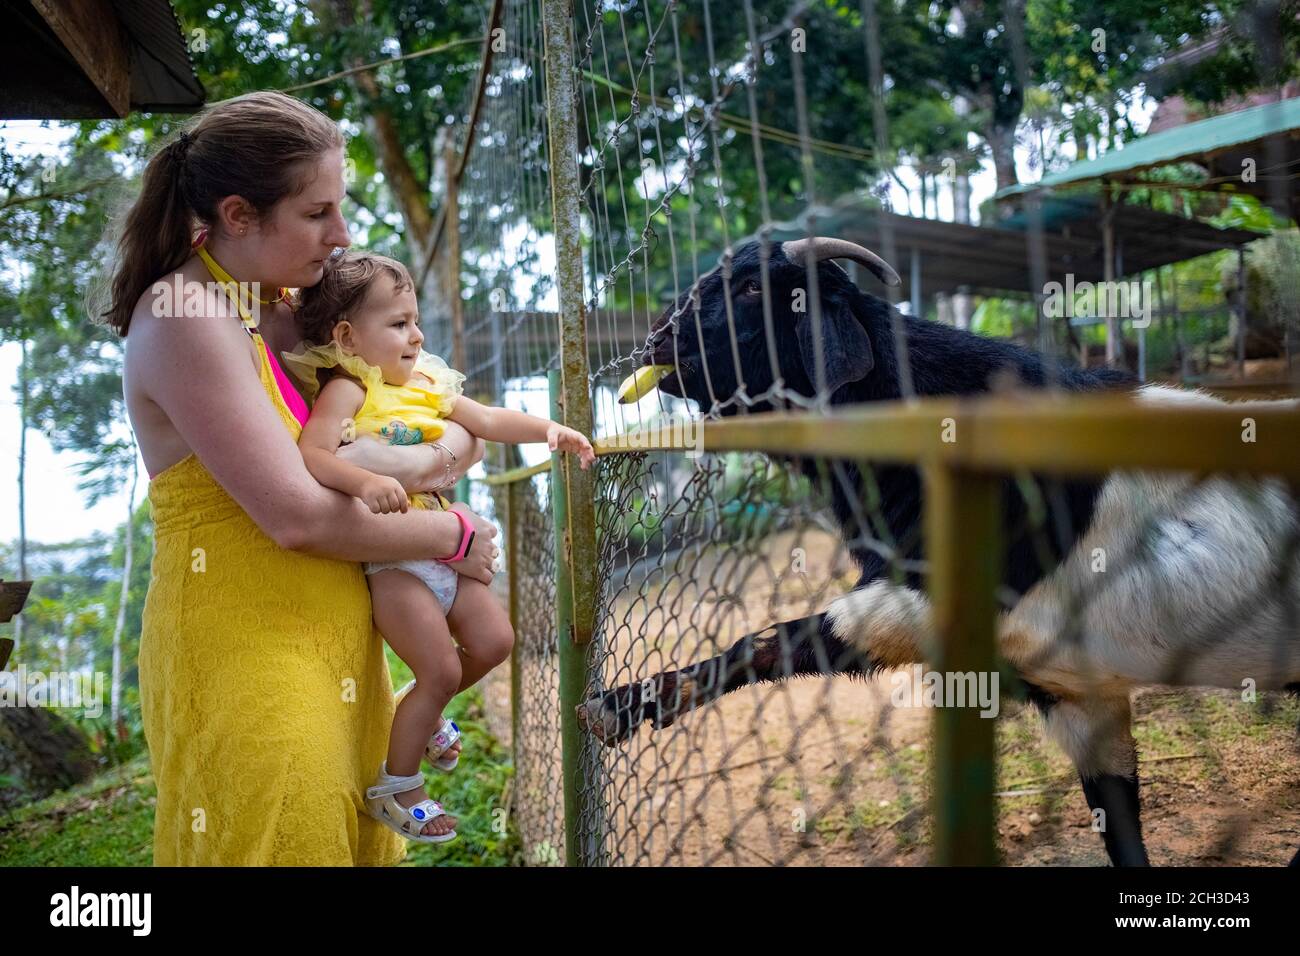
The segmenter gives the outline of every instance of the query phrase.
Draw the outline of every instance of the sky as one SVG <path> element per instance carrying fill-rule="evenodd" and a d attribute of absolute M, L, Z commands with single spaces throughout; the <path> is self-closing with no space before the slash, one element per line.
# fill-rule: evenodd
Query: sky
<path fill-rule="evenodd" d="M 97 531 L 107 531 L 120 524 L 126 511 L 126 491 L 106 497 L 93 507 L 68 506 L 83 496 L 77 489 L 76 465 L 85 456 L 54 452 L 45 436 L 35 430 L 28 430 L 27 531 L 29 540 L 50 543 L 70 540 Z M 20 351 L 17 343 L 0 346 L 0 540 L 11 541 L 18 536 L 17 464 L 19 443 L 19 422 L 15 392 Z M 67 135 L 57 124 L 44 124 L 38 121 L 5 121 L 0 124 L 0 140 L 11 153 L 57 155 Z M 506 396 L 507 404 L 543 416 L 547 413 L 544 382 L 540 380 Z M 983 168 L 972 179 L 972 211 L 991 195 L 996 185 L 991 161 L 986 161 Z M 1028 166 L 1028 152 L 1017 150 L 1018 172 L 1022 181 L 1033 182 L 1040 174 Z M 894 210 L 907 214 L 906 196 L 897 184 L 892 184 Z M 642 415 L 653 412 L 656 401 L 650 396 L 625 421 L 632 425 L 638 411 Z M 940 205 L 940 217 L 952 219 L 951 195 L 945 190 Z M 529 464 L 545 456 L 545 446 L 525 449 L 524 458 Z M 142 462 L 137 502 L 147 496 L 147 479 Z M 1135 112 L 1134 118 L 1142 127 L 1149 119 L 1149 108 Z M 907 169 L 899 170 L 903 180 L 913 179 Z M 0 263 L 0 270 L 9 271 L 11 263 Z M 603 411 L 604 402 L 597 402 L 598 415 Z"/>
<path fill-rule="evenodd" d="M 29 540 L 50 543 L 72 540 L 97 531 L 106 531 L 125 521 L 127 492 L 107 497 L 88 509 L 79 500 L 84 497 L 77 489 L 78 475 L 74 467 L 87 456 L 54 452 L 44 434 L 31 428 L 27 435 L 26 525 Z M 19 343 L 6 343 L 0 347 L 0 503 L 0 540 L 11 541 L 17 537 L 19 524 L 18 499 L 19 412 L 14 388 L 20 361 Z M 145 497 L 146 483 L 142 461 L 138 499 Z"/>

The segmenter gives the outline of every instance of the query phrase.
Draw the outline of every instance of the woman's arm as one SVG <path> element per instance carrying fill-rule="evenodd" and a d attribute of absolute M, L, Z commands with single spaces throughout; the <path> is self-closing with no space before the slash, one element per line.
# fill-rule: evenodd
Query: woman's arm
<path fill-rule="evenodd" d="M 320 485 L 308 472 L 298 448 L 265 393 L 248 352 L 248 340 L 239 323 L 213 313 L 202 317 L 154 317 L 148 307 L 137 308 L 131 324 L 131 348 L 143 356 L 148 373 L 145 389 L 204 467 L 262 530 L 282 547 L 345 560 L 395 560 L 439 557 L 455 553 L 461 540 L 461 525 L 453 515 L 433 510 L 412 512 L 400 517 L 372 514 L 360 500 Z M 493 546 L 488 546 L 497 529 L 476 515 L 472 520 L 479 534 L 468 558 L 451 566 L 460 573 L 490 582 Z"/>
<path fill-rule="evenodd" d="M 404 446 L 390 445 L 375 436 L 363 435 L 338 449 L 336 456 L 371 472 L 396 478 L 409 493 L 438 491 L 459 480 L 484 456 L 484 443 L 457 423 L 448 421 L 439 443 L 449 449 L 455 457 L 454 461 L 441 449 L 427 443 Z"/>
<path fill-rule="evenodd" d="M 366 394 L 364 386 L 343 376 L 336 376 L 325 385 L 312 408 L 311 414 L 300 435 L 298 445 L 308 470 L 320 484 L 359 498 L 376 514 L 408 511 L 409 501 L 400 483 L 395 478 L 375 474 L 336 457 L 335 453 L 340 443 L 344 422 L 353 418 L 364 403 Z"/>

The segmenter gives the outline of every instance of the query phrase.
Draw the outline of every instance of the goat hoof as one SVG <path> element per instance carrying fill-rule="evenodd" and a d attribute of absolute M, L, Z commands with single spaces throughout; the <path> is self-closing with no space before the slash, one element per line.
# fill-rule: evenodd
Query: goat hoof
<path fill-rule="evenodd" d="M 631 718 L 631 710 L 625 707 L 620 709 L 617 702 L 617 691 L 612 691 L 600 696 L 592 698 L 577 706 L 577 719 L 580 727 L 595 737 L 608 747 L 630 738 L 636 727 Z"/>

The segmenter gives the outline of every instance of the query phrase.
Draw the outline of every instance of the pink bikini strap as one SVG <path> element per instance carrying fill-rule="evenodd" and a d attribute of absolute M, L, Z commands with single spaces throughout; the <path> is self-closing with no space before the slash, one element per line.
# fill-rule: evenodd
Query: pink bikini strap
<path fill-rule="evenodd" d="M 293 416 L 301 426 L 305 425 L 310 413 L 305 401 L 292 386 L 272 351 L 258 333 L 244 327 L 255 341 L 260 341 L 270 363 L 273 376 L 281 396 Z"/>

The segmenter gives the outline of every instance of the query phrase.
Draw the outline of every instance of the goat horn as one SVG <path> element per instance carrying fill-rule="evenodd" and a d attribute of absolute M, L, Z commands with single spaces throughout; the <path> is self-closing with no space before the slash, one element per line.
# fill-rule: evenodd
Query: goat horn
<path fill-rule="evenodd" d="M 882 281 L 891 286 L 901 285 L 901 279 L 891 266 L 870 250 L 847 240 L 825 237 L 812 237 L 787 241 L 781 245 L 787 259 L 795 263 L 805 263 L 805 256 L 811 254 L 813 262 L 841 258 L 852 260 L 866 267 Z"/>

